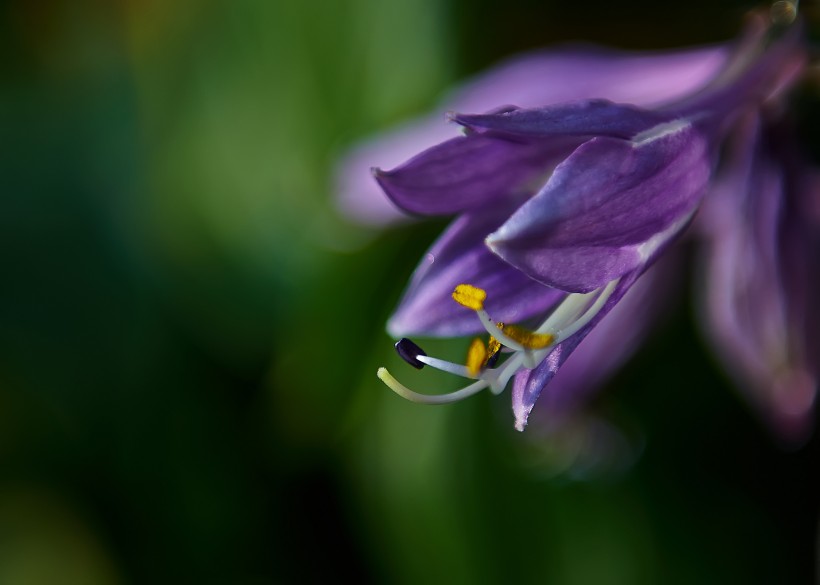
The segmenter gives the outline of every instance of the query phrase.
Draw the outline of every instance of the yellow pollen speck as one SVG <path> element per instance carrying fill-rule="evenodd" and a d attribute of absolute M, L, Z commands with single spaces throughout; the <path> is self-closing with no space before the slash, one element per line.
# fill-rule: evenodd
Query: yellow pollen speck
<path fill-rule="evenodd" d="M 514 325 L 504 325 L 501 328 L 506 335 L 528 349 L 542 349 L 547 347 L 552 343 L 554 336 L 550 334 L 539 334 Z"/>
<path fill-rule="evenodd" d="M 488 359 L 487 349 L 481 339 L 474 338 L 468 350 L 466 361 L 466 366 L 471 375 L 478 375 Z"/>
<path fill-rule="evenodd" d="M 483 304 L 486 299 L 487 295 L 486 291 L 468 284 L 459 284 L 452 293 L 452 297 L 456 302 L 465 307 L 477 311 L 483 309 Z"/>

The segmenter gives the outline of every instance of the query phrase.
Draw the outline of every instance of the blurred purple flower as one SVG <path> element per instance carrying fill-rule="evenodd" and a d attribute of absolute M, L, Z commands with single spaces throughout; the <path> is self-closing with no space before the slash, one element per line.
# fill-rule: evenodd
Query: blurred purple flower
<path fill-rule="evenodd" d="M 373 171 L 378 182 L 395 206 L 411 214 L 458 216 L 423 259 L 387 329 L 394 335 L 462 336 L 488 331 L 490 341 L 473 340 L 464 366 L 431 357 L 405 338 L 396 345 L 400 355 L 417 368 L 426 364 L 476 381 L 452 394 L 432 396 L 411 392 L 382 368 L 378 376 L 401 396 L 421 402 L 442 403 L 457 400 L 486 388 L 499 394 L 514 375 L 513 403 L 517 429 L 522 430 L 539 395 L 576 348 L 609 312 L 613 312 L 572 363 L 600 364 L 603 372 L 614 369 L 641 339 L 650 313 L 628 298 L 646 298 L 647 282 L 631 290 L 643 273 L 688 226 L 710 185 L 722 143 L 746 113 L 758 111 L 778 98 L 802 70 L 804 59 L 797 26 L 777 36 L 757 21 L 731 52 L 727 46 L 660 56 L 609 55 L 599 50 L 568 50 L 509 63 L 473 85 L 462 95 L 495 100 L 496 111 L 478 115 L 450 114 L 450 119 L 463 127 L 465 134 L 438 144 L 390 171 Z M 574 407 L 593 385 L 576 374 L 557 377 L 558 392 L 550 394 L 551 412 L 559 414 Z M 368 220 L 393 218 L 365 195 L 358 205 Z M 519 95 L 551 105 L 524 108 L 500 105 Z M 362 150 L 346 161 L 354 173 Z M 430 136 L 424 122 L 415 137 L 423 140 Z M 350 201 L 350 180 L 343 189 Z M 533 322 L 531 329 L 512 324 Z M 632 104 L 613 103 L 626 97 Z"/>
<path fill-rule="evenodd" d="M 728 160 L 700 216 L 699 227 L 705 243 L 702 256 L 706 285 L 701 291 L 705 316 L 701 321 L 717 354 L 748 400 L 783 439 L 793 444 L 806 439 L 813 426 L 812 409 L 816 392 L 820 345 L 820 312 L 815 304 L 820 292 L 818 269 L 820 265 L 820 183 L 812 172 L 803 166 L 784 123 L 763 113 L 748 116 L 737 128 L 730 142 Z"/>

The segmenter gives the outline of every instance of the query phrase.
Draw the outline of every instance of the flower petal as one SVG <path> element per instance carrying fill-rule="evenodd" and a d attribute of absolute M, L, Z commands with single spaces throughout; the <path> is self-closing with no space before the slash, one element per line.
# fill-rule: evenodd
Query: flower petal
<path fill-rule="evenodd" d="M 655 106 L 676 100 L 683 95 L 693 92 L 706 83 L 723 67 L 729 56 L 728 45 L 724 45 L 664 52 L 632 52 L 591 45 L 567 45 L 520 55 L 503 62 L 482 76 L 466 84 L 462 89 L 442 102 L 452 108 L 467 111 L 485 111 L 502 104 L 512 104 L 527 108 L 590 98 L 601 98 L 647 106 Z"/>
<path fill-rule="evenodd" d="M 504 262 L 489 251 L 483 240 L 486 234 L 497 226 L 506 215 L 502 206 L 500 216 L 497 209 L 463 215 L 455 220 L 424 257 L 415 272 L 410 285 L 398 308 L 388 323 L 388 332 L 395 337 L 415 335 L 430 336 L 456 336 L 480 333 L 483 329 L 474 312 L 453 301 L 451 295 L 457 284 L 468 283 L 488 291 L 488 298 L 485 305 L 489 313 L 496 319 L 508 322 L 519 322 L 547 310 L 563 297 L 564 293 L 538 283 Z"/>
<path fill-rule="evenodd" d="M 523 137 L 546 138 L 558 136 L 604 136 L 627 139 L 660 124 L 671 121 L 673 115 L 660 113 L 630 105 L 618 104 L 602 99 L 592 99 L 547 106 L 534 109 L 516 109 L 493 114 L 455 114 L 451 116 L 454 121 L 478 132 L 491 132 L 495 135 L 510 137 Z"/>
<path fill-rule="evenodd" d="M 457 134 L 457 127 L 444 122 L 442 114 L 412 120 L 372 139 L 361 143 L 344 153 L 336 165 L 335 178 L 338 207 L 348 218 L 364 225 L 381 226 L 408 219 L 407 215 L 394 205 L 387 197 L 374 179 L 371 169 L 375 166 L 390 168 L 400 165 L 423 150 L 435 144 L 449 139 Z"/>
<path fill-rule="evenodd" d="M 491 204 L 498 199 L 526 191 L 536 177 L 546 177 L 551 170 L 580 143 L 578 139 L 560 139 L 552 141 L 514 141 L 478 135 L 470 135 L 455 138 L 426 150 L 395 170 L 375 172 L 376 180 L 395 204 L 407 212 L 428 215 L 449 215 Z"/>
<path fill-rule="evenodd" d="M 487 243 L 500 257 L 542 283 L 568 291 L 589 292 L 641 266 L 659 243 L 673 236 L 687 221 L 703 194 L 710 172 L 706 141 L 691 125 L 679 121 L 663 125 L 631 141 L 608 138 L 596 138 L 585 143 L 557 167 L 542 191 L 521 206 L 506 223 L 488 237 Z"/>

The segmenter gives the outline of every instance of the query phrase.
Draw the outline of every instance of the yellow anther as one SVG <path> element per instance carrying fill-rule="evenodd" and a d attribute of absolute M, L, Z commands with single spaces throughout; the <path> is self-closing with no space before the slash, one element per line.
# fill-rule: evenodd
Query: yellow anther
<path fill-rule="evenodd" d="M 502 344 L 497 340 L 491 336 L 488 341 L 488 354 L 487 361 L 500 351 Z"/>
<path fill-rule="evenodd" d="M 506 335 L 526 348 L 536 350 L 548 347 L 554 339 L 554 336 L 550 334 L 541 334 L 533 332 L 521 327 L 513 325 L 503 325 L 500 327 Z"/>
<path fill-rule="evenodd" d="M 468 284 L 459 284 L 452 294 L 453 299 L 462 306 L 477 311 L 483 309 L 483 304 L 486 299 L 487 295 L 486 291 Z"/>
<path fill-rule="evenodd" d="M 480 338 L 475 338 L 471 343 L 467 353 L 466 366 L 469 372 L 474 376 L 478 375 L 488 359 L 487 349 Z"/>

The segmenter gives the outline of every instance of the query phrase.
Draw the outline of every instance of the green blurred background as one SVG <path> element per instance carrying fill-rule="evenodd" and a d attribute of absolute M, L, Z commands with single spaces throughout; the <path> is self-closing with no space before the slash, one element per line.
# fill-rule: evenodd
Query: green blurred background
<path fill-rule="evenodd" d="M 791 452 L 780 448 L 728 385 L 698 338 L 686 298 L 640 354 L 607 387 L 594 407 L 624 431 L 634 465 L 580 452 L 570 436 L 557 440 L 513 431 L 508 394 L 435 409 L 406 403 L 379 385 L 376 366 L 398 364 L 383 326 L 416 261 L 443 224 L 406 226 L 379 235 L 343 222 L 332 206 L 332 164 L 347 145 L 429 107 L 450 84 L 516 51 L 579 38 L 631 48 L 669 47 L 728 39 L 736 33 L 748 2 L 549 2 L 541 0 L 379 0 L 301 1 L 19 0 L 0 5 L 0 581 L 3 585 L 165 583 L 439 583 L 652 584 L 811 583 L 817 566 L 818 440 Z"/>

